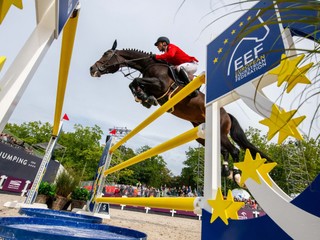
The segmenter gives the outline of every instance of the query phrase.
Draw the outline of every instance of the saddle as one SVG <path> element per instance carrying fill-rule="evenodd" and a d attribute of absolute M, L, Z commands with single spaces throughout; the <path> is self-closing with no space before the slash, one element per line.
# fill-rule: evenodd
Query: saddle
<path fill-rule="evenodd" d="M 185 86 L 186 84 L 184 80 L 182 79 L 181 78 L 181 77 L 177 70 L 174 66 L 170 66 L 168 67 L 169 71 L 168 69 L 168 74 L 177 84 L 181 86 Z"/>

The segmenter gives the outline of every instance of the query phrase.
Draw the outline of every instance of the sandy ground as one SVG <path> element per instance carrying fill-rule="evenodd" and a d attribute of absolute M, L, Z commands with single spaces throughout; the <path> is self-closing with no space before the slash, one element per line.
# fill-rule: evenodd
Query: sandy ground
<path fill-rule="evenodd" d="M 127 228 L 144 232 L 148 235 L 148 240 L 195 240 L 201 239 L 201 221 L 194 219 L 167 216 L 155 214 L 125 210 L 110 208 L 110 219 L 105 219 L 104 223 L 111 225 Z M 22 216 L 18 213 L 19 209 L 3 207 L 4 203 L 9 201 L 14 202 L 12 201 L 24 202 L 24 197 L 13 195 L 4 194 L 0 193 L 0 216 L 3 217 L 18 216 Z"/>

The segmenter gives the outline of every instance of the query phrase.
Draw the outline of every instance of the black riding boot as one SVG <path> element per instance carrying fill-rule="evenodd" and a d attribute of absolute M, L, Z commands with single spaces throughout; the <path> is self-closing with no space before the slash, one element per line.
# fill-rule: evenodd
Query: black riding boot
<path fill-rule="evenodd" d="M 179 76 L 180 80 L 182 80 L 185 84 L 186 86 L 190 81 L 190 80 L 186 71 L 183 67 L 181 67 L 179 72 Z M 197 96 L 199 94 L 199 90 L 197 88 L 196 90 L 192 92 L 189 96 L 192 98 Z"/>

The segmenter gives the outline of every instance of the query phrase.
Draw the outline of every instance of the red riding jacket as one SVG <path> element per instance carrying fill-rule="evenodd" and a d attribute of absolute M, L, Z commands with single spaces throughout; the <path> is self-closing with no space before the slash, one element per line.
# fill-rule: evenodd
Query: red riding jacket
<path fill-rule="evenodd" d="M 180 48 L 173 44 L 169 44 L 167 48 L 167 52 L 166 52 L 162 54 L 158 54 L 154 57 L 158 60 L 163 60 L 173 65 L 177 66 L 184 63 L 188 62 L 192 62 L 194 61 L 198 62 L 198 60 L 194 57 L 190 56 L 187 54 L 182 50 Z"/>

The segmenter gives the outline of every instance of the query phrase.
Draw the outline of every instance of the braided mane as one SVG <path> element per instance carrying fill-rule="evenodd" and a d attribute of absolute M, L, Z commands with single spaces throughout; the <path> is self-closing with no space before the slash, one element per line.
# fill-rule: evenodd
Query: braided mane
<path fill-rule="evenodd" d="M 141 50 L 135 49 L 123 49 L 124 51 L 128 51 L 137 52 L 142 54 L 151 55 L 152 53 L 153 52 L 148 52 L 150 53 Z"/>

